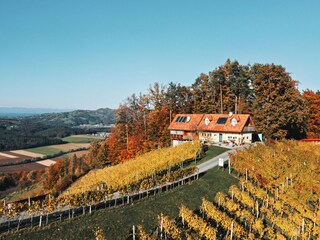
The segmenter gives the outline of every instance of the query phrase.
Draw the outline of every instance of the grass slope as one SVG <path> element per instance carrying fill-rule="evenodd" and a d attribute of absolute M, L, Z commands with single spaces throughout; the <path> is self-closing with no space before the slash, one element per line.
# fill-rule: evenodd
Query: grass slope
<path fill-rule="evenodd" d="M 6 196 L 5 199 L 7 202 L 12 201 L 17 201 L 21 200 L 28 199 L 29 196 L 34 197 L 48 193 L 48 190 L 44 190 L 42 181 L 39 183 L 38 183 L 29 187 L 19 190 L 16 191 Z"/>
<path fill-rule="evenodd" d="M 45 147 L 41 147 L 26 149 L 26 150 L 31 152 L 36 153 L 42 154 L 46 156 L 60 153 L 61 151 L 61 150 L 54 148 L 53 148 L 49 146 L 43 146 Z"/>
<path fill-rule="evenodd" d="M 195 163 L 191 164 L 192 165 L 198 165 L 211 159 L 214 157 L 215 157 L 229 150 L 229 149 L 217 146 L 210 146 L 206 152 L 206 156 L 201 159 Z"/>
<path fill-rule="evenodd" d="M 216 168 L 210 170 L 202 177 L 189 185 L 184 186 L 169 192 L 162 193 L 156 196 L 131 205 L 116 208 L 107 210 L 101 210 L 93 214 L 80 217 L 73 220 L 68 220 L 61 223 L 57 223 L 41 228 L 27 229 L 23 231 L 16 232 L 12 234 L 0 236 L 6 239 L 93 239 L 94 235 L 92 229 L 99 226 L 103 229 L 104 233 L 108 239 L 126 239 L 130 233 L 130 229 L 132 229 L 132 225 L 136 225 L 140 224 L 149 232 L 157 225 L 157 215 L 161 212 L 175 219 L 178 215 L 179 205 L 184 204 L 191 209 L 198 209 L 201 203 L 201 198 L 204 197 L 211 200 L 218 191 L 226 192 L 230 185 L 238 183 L 233 176 L 228 174 L 227 170 L 220 170 Z"/>
<path fill-rule="evenodd" d="M 73 136 L 69 136 L 62 139 L 63 141 L 71 143 L 91 143 L 92 141 L 104 139 L 102 138 L 93 136 L 81 135 L 71 135 Z"/>

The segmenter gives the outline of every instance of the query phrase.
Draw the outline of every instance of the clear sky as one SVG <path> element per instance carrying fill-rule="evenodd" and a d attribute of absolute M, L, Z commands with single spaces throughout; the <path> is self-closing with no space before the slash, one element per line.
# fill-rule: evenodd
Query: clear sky
<path fill-rule="evenodd" d="M 215 1 L 163 0 L 159 1 L 144 0 L 111 1 L 105 0 L 0 0 L 0 106 L 13 107 L 36 107 L 94 109 L 102 107 L 116 108 L 125 98 L 133 93 L 145 92 L 154 81 L 166 84 L 171 81 L 189 86 L 201 72 L 207 73 L 225 62 L 227 58 L 236 59 L 242 64 L 265 63 L 281 64 L 290 72 L 292 77 L 300 82 L 299 89 L 320 90 L 320 80 L 318 71 L 320 66 L 320 1 L 286 1 L 228 0 Z"/>

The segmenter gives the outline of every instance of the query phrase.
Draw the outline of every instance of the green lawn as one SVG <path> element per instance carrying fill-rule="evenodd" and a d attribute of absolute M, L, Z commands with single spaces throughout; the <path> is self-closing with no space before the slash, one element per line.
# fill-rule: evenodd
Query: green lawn
<path fill-rule="evenodd" d="M 62 139 L 63 141 L 71 143 L 91 143 L 92 141 L 104 139 L 102 138 L 93 136 L 83 135 L 71 135 L 73 136 L 69 136 Z"/>
<path fill-rule="evenodd" d="M 215 195 L 218 191 L 226 192 L 230 185 L 238 183 L 236 179 L 226 171 L 215 168 L 207 172 L 204 176 L 190 184 L 168 192 L 162 193 L 153 197 L 134 204 L 107 210 L 100 210 L 91 215 L 82 216 L 72 220 L 67 220 L 60 223 L 53 223 L 47 227 L 30 229 L 16 232 L 10 235 L 2 235 L 7 239 L 94 239 L 92 229 L 98 226 L 102 228 L 107 238 L 114 240 L 127 238 L 133 225 L 140 224 L 149 232 L 156 227 L 156 219 L 158 214 L 163 213 L 173 218 L 178 217 L 179 206 L 183 204 L 192 209 L 198 209 L 201 203 L 202 197 L 212 200 Z"/>
<path fill-rule="evenodd" d="M 201 159 L 195 163 L 191 164 L 192 165 L 198 165 L 211 159 L 212 158 L 217 156 L 229 150 L 231 149 L 229 149 L 217 146 L 209 146 L 209 147 L 206 153 L 206 156 Z"/>
<path fill-rule="evenodd" d="M 44 156 L 56 154 L 61 152 L 61 150 L 58 150 L 58 149 L 47 146 L 42 146 L 44 147 L 39 147 L 35 148 L 25 149 L 28 151 L 41 154 L 46 155 Z"/>

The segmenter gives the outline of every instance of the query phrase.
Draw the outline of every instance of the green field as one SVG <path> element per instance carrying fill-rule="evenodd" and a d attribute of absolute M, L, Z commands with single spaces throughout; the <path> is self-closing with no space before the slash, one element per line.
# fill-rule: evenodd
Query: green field
<path fill-rule="evenodd" d="M 40 147 L 27 149 L 25 150 L 35 153 L 42 154 L 46 156 L 60 153 L 62 151 L 55 148 L 49 147 L 51 146 L 42 146 L 44 147 Z"/>
<path fill-rule="evenodd" d="M 67 137 L 66 137 L 62 139 L 63 141 L 71 143 L 91 143 L 91 142 L 96 140 L 100 140 L 104 139 L 99 137 L 87 135 L 72 135 Z"/>

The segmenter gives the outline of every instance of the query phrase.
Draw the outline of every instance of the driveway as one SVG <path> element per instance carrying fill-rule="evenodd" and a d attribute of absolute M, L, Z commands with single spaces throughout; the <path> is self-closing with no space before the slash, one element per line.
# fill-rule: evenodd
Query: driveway
<path fill-rule="evenodd" d="M 216 166 L 218 166 L 219 160 L 221 158 L 223 158 L 225 162 L 226 161 L 229 159 L 229 153 L 234 153 L 238 150 L 242 150 L 244 148 L 242 147 L 237 147 L 233 148 L 228 148 L 231 149 L 205 162 L 198 165 L 199 173 L 202 173 L 207 171 L 212 168 Z"/>

